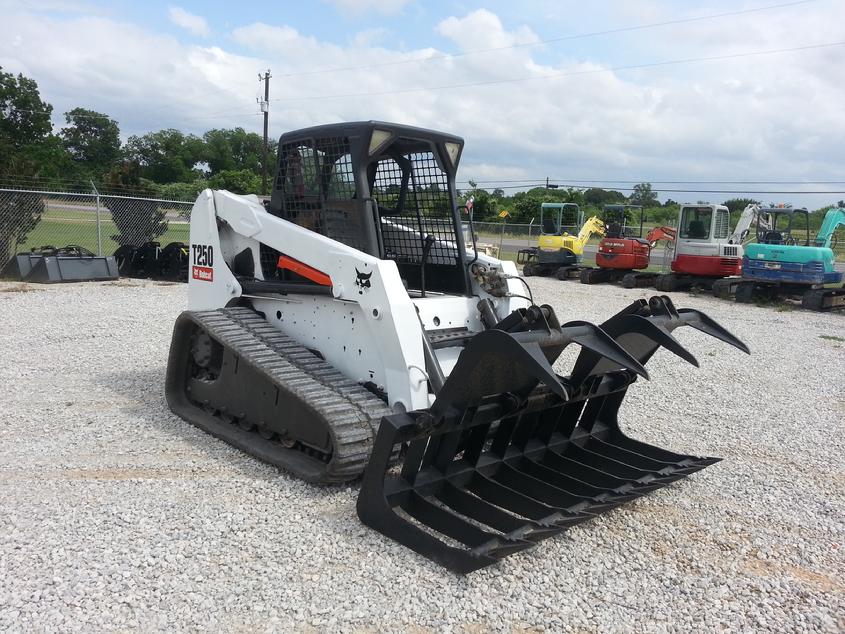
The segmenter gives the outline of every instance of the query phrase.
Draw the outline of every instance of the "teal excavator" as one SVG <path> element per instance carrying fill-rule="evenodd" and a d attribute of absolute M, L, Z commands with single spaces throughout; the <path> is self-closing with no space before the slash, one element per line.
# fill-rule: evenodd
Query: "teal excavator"
<path fill-rule="evenodd" d="M 736 299 L 740 302 L 751 302 L 757 299 L 770 299 L 785 295 L 800 295 L 803 308 L 819 311 L 845 308 L 845 290 L 842 273 L 835 270 L 835 257 L 832 249 L 835 231 L 845 225 L 845 208 L 831 208 L 827 213 L 815 238 L 811 242 L 809 230 L 809 215 L 807 210 L 786 207 L 762 210 L 771 215 L 771 226 L 761 227 L 758 223 L 757 242 L 746 247 L 742 265 L 742 281 L 736 289 Z"/>

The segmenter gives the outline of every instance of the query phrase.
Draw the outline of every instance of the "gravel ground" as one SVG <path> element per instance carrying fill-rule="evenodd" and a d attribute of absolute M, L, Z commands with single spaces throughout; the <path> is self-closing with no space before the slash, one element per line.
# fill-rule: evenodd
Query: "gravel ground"
<path fill-rule="evenodd" d="M 668 448 L 726 458 L 723 462 L 470 576 L 457 577 L 359 524 L 354 510 L 357 487 L 327 488 L 304 485 L 196 430 L 170 413 L 161 393 L 171 326 L 185 303 L 185 286 L 122 282 L 44 287 L 0 284 L 0 630 L 75 631 L 133 630 L 480 631 L 844 631 L 845 616 L 845 477 L 843 378 L 845 374 L 845 316 L 730 304 L 709 298 L 676 293 L 676 305 L 704 309 L 750 345 L 750 357 L 687 328 L 677 333 L 702 363 L 698 370 L 661 350 L 649 365 L 653 380 L 632 387 L 622 417 L 632 435 Z M 562 319 L 600 320 L 647 292 L 534 279 L 534 295 L 555 307 Z M 573 356 L 567 353 L 558 370 L 565 371 Z"/>

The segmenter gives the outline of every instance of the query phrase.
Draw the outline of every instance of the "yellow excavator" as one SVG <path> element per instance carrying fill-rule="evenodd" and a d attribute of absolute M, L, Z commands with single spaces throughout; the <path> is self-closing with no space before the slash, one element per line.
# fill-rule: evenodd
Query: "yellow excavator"
<path fill-rule="evenodd" d="M 605 236 L 605 224 L 596 216 L 591 217 L 585 221 L 580 207 L 575 203 L 541 203 L 541 233 L 538 238 L 538 246 L 520 250 L 517 255 L 517 262 L 523 265 L 523 275 L 528 276 L 547 276 L 554 275 L 561 280 L 578 278 L 583 267 L 580 263 L 584 248 L 592 235 Z M 569 228 L 578 231 L 575 235 L 568 233 Z M 573 224 L 563 224 L 565 219 L 571 219 Z"/>

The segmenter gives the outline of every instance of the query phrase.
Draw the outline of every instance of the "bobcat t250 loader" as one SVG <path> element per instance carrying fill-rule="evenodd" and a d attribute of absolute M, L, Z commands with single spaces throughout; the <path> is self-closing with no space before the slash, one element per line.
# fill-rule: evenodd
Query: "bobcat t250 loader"
<path fill-rule="evenodd" d="M 562 323 L 549 305 L 536 305 L 513 263 L 486 256 L 464 242 L 454 180 L 464 141 L 456 136 L 379 121 L 320 126 L 282 135 L 271 199 L 266 207 L 255 197 L 208 190 L 200 195 L 191 213 L 188 309 L 176 321 L 168 363 L 166 393 L 170 408 L 184 419 L 252 455 L 313 483 L 338 483 L 364 476 L 357 509 L 363 523 L 453 570 L 469 573 L 713 463 L 718 459 L 679 454 L 631 439 L 620 430 L 616 414 L 630 384 L 647 375 L 644 365 L 661 345 L 692 364 L 697 360 L 671 335 L 676 326 L 689 325 L 747 352 L 746 346 L 708 317 L 694 310 L 676 309 L 666 296 L 637 301 L 599 326 L 579 320 Z M 559 376 L 551 366 L 570 343 L 582 349 L 569 375 Z"/>

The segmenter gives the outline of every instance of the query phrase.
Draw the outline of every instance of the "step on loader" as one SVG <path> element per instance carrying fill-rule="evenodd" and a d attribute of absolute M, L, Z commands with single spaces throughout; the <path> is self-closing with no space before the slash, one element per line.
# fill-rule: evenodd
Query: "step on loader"
<path fill-rule="evenodd" d="M 666 296 L 637 301 L 598 326 L 578 319 L 562 323 L 551 306 L 538 305 L 512 262 L 497 260 L 464 243 L 454 181 L 464 142 L 457 136 L 412 127 L 373 121 L 320 126 L 282 135 L 271 199 L 266 207 L 255 197 L 205 190 L 191 212 L 188 309 L 176 320 L 169 357 L 165 392 L 171 409 L 187 421 L 254 456 L 309 482 L 328 484 L 364 478 L 356 509 L 365 525 L 462 574 L 485 566 L 713 463 L 718 459 L 676 453 L 635 440 L 622 433 L 616 416 L 629 386 L 648 374 L 644 364 L 662 346 L 693 365 L 697 362 L 672 333 L 685 324 L 747 352 L 745 345 L 703 313 L 675 307 Z M 552 369 L 557 357 L 570 344 L 582 349 L 569 375 L 561 376 Z"/>

